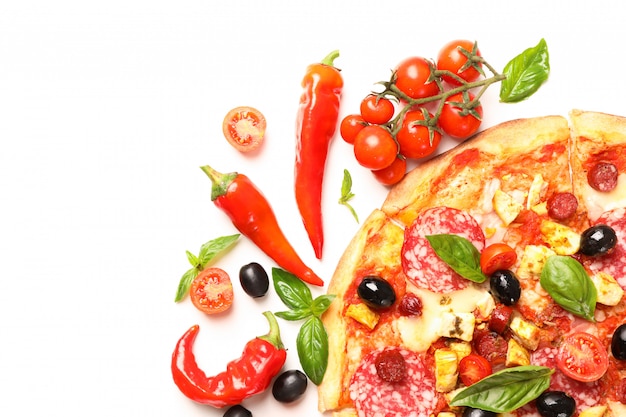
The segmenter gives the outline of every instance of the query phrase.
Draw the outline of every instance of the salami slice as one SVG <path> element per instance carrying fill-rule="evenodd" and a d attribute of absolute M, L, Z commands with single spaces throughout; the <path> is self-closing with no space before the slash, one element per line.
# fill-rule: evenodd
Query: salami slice
<path fill-rule="evenodd" d="M 459 275 L 437 256 L 425 236 L 440 234 L 455 234 L 466 238 L 474 244 L 480 252 L 485 247 L 485 236 L 479 224 L 469 213 L 457 209 L 446 207 L 436 207 L 424 211 L 405 231 L 404 241 L 402 249 L 402 263 L 403 269 L 408 278 L 418 287 L 444 294 L 465 288 L 470 285 L 469 281 Z"/>
<path fill-rule="evenodd" d="M 596 220 L 596 224 L 605 224 L 614 229 L 617 237 L 617 244 L 611 253 L 595 258 L 589 265 L 589 269 L 593 272 L 604 272 L 609 274 L 614 277 L 623 289 L 626 289 L 626 208 L 618 208 L 604 213 Z"/>
<path fill-rule="evenodd" d="M 355 402 L 358 417 L 431 417 L 440 407 L 440 397 L 435 388 L 435 377 L 431 366 L 427 364 L 424 357 L 405 349 L 388 347 L 381 350 L 372 352 L 364 358 L 352 377 L 350 387 L 350 398 Z M 376 357 L 381 351 L 390 349 L 398 349 L 406 363 L 406 377 L 395 383 L 386 382 L 378 376 L 376 366 Z"/>

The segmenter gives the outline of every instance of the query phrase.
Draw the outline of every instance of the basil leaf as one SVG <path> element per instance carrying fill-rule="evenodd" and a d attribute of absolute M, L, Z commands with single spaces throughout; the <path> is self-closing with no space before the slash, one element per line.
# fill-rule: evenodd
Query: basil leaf
<path fill-rule="evenodd" d="M 535 47 L 529 48 L 511 60 L 503 69 L 503 73 L 506 77 L 501 83 L 500 98 L 501 102 L 509 103 L 513 103 L 521 101 L 529 97 L 537 91 L 540 87 L 548 78 L 550 70 L 549 59 L 549 55 L 546 41 L 543 38 Z"/>
<path fill-rule="evenodd" d="M 448 264 L 453 270 L 463 277 L 472 281 L 479 283 L 484 282 L 487 278 L 482 272 L 480 268 L 480 253 L 472 243 L 467 239 L 461 236 L 450 234 L 441 234 L 437 235 L 430 235 L 426 237 L 438 257 Z"/>
<path fill-rule="evenodd" d="M 305 308 L 301 309 L 294 309 L 286 311 L 279 312 L 273 313 L 278 317 L 290 321 L 296 321 L 304 319 L 309 317 L 313 314 L 310 308 Z"/>
<path fill-rule="evenodd" d="M 284 304 L 291 309 L 308 309 L 310 306 L 313 300 L 311 292 L 308 286 L 294 275 L 286 271 L 279 268 L 273 268 L 272 271 L 273 285 L 279 297 Z"/>
<path fill-rule="evenodd" d="M 300 363 L 306 375 L 314 384 L 319 385 L 322 381 L 327 367 L 329 351 L 327 333 L 320 318 L 316 316 L 310 316 L 301 327 L 298 333 L 296 341 L 297 351 Z"/>
<path fill-rule="evenodd" d="M 189 251 L 186 251 L 187 258 L 189 263 L 196 268 L 200 265 L 200 263 L 199 258 Z"/>
<path fill-rule="evenodd" d="M 450 406 L 468 406 L 498 413 L 510 412 L 522 406 L 536 398 L 550 386 L 550 376 L 554 371 L 548 367 L 529 365 L 503 369 L 462 390 L 455 395 L 450 402 Z"/>
<path fill-rule="evenodd" d="M 191 284 L 200 271 L 195 267 L 186 271 L 183 275 L 179 283 L 175 299 L 175 302 L 178 302 L 185 298 L 189 291 Z"/>
<path fill-rule="evenodd" d="M 346 206 L 350 211 L 358 224 L 359 222 L 358 217 L 356 212 L 353 207 L 348 203 L 355 195 L 351 192 L 352 184 L 352 179 L 350 174 L 348 170 L 344 168 L 344 173 L 341 190 L 341 196 L 339 199 L 339 204 Z"/>
<path fill-rule="evenodd" d="M 595 321 L 594 315 L 597 297 L 597 291 L 594 284 L 581 264 L 571 257 L 559 255 L 553 255 L 548 258 L 542 270 L 540 280 L 541 285 L 555 301 L 559 305 L 569 312 L 591 321 Z"/>
<path fill-rule="evenodd" d="M 200 249 L 198 257 L 201 268 L 202 269 L 217 255 L 225 250 L 229 247 L 236 242 L 240 235 L 235 233 L 234 235 L 224 236 L 216 238 L 203 244 Z"/>
<path fill-rule="evenodd" d="M 321 295 L 314 299 L 311 305 L 311 310 L 313 314 L 319 317 L 327 310 L 332 302 L 336 296 L 334 295 Z"/>

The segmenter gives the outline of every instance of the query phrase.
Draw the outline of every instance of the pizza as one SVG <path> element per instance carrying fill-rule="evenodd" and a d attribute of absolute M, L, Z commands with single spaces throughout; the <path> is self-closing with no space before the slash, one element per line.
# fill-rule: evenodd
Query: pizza
<path fill-rule="evenodd" d="M 626 416 L 626 365 L 624 347 L 626 312 L 626 118 L 600 113 L 574 110 L 568 117 L 550 116 L 509 121 L 486 130 L 446 152 L 417 166 L 390 193 L 380 208 L 369 214 L 341 257 L 327 291 L 337 296 L 323 318 L 329 337 L 329 364 L 323 381 L 319 386 L 319 410 L 337 417 L 441 417 L 492 415 L 524 417 L 539 416 L 544 407 L 557 407 L 553 415 L 597 416 Z M 490 398 L 467 403 L 456 399 L 470 396 L 471 387 Z M 493 381 L 510 381 L 518 375 L 523 381 L 503 387 Z M 472 408 L 491 409 L 491 413 L 470 414 Z"/>

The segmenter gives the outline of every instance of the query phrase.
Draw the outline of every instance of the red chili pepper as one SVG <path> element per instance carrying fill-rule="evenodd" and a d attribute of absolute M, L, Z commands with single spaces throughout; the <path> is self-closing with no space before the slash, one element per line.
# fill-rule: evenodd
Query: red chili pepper
<path fill-rule="evenodd" d="M 329 147 L 335 132 L 338 120 L 341 93 L 343 86 L 343 80 L 339 70 L 333 66 L 334 59 L 339 56 L 339 51 L 334 51 L 321 62 L 308 66 L 302 82 L 303 92 L 301 96 L 297 120 L 297 137 L 295 171 L 295 194 L 297 203 L 304 225 L 314 249 L 317 258 L 321 260 L 324 237 L 321 204 L 322 186 L 325 167 Z"/>
<path fill-rule="evenodd" d="M 293 274 L 302 280 L 313 285 L 323 286 L 323 280 L 312 271 L 301 259 L 290 244 L 279 226 L 275 215 L 270 205 L 262 193 L 247 176 L 234 172 L 222 174 L 214 170 L 209 166 L 204 166 L 200 168 L 208 175 L 212 182 L 212 191 L 211 198 L 215 205 L 228 215 L 237 229 L 250 239 L 282 268 Z"/>
<path fill-rule="evenodd" d="M 171 366 L 174 382 L 185 396 L 196 402 L 213 406 L 219 408 L 240 403 L 245 399 L 266 390 L 274 377 L 280 371 L 286 360 L 286 351 L 283 346 L 277 321 L 270 311 L 263 313 L 271 326 L 268 334 L 251 340 L 245 346 L 241 357 L 228 363 L 226 370 L 215 376 L 209 377 L 198 367 L 192 350 L 195 339 L 199 330 L 199 325 L 192 326 L 179 340 L 173 353 Z"/>

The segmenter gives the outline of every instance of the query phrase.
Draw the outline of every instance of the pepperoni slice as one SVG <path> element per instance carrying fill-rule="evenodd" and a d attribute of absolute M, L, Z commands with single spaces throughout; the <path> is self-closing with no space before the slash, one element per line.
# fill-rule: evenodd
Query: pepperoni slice
<path fill-rule="evenodd" d="M 354 401 L 359 417 L 428 417 L 436 413 L 440 407 L 440 394 L 436 392 L 433 366 L 429 366 L 424 357 L 405 349 L 388 347 L 381 350 L 372 352 L 364 358 L 352 377 L 350 385 L 350 398 Z M 378 355 L 388 350 L 396 350 L 403 356 L 406 366 L 406 375 L 400 382 L 386 382 L 378 376 L 376 366 L 376 359 Z"/>
<path fill-rule="evenodd" d="M 609 254 L 594 258 L 589 265 L 589 269 L 593 272 L 604 272 L 609 274 L 616 279 L 622 288 L 626 289 L 626 208 L 620 208 L 603 213 L 596 221 L 596 224 L 605 224 L 614 229 L 617 237 L 617 243 L 615 247 Z"/>
<path fill-rule="evenodd" d="M 597 191 L 608 192 L 612 190 L 617 186 L 618 178 L 618 169 L 614 164 L 607 162 L 599 162 L 588 171 L 587 177 L 589 185 Z"/>
<path fill-rule="evenodd" d="M 552 195 L 547 201 L 548 216 L 556 220 L 565 220 L 571 217 L 575 214 L 578 207 L 578 201 L 575 195 L 569 192 L 560 192 Z"/>
<path fill-rule="evenodd" d="M 404 241 L 402 249 L 402 266 L 406 275 L 417 287 L 426 289 L 443 294 L 466 288 L 471 283 L 453 271 L 445 262 L 438 258 L 425 236 L 440 234 L 455 234 L 466 238 L 473 243 L 478 250 L 482 251 L 485 245 L 485 236 L 480 226 L 474 218 L 467 212 L 448 207 L 435 207 L 425 211 L 418 216 L 411 226 L 405 229 Z"/>

